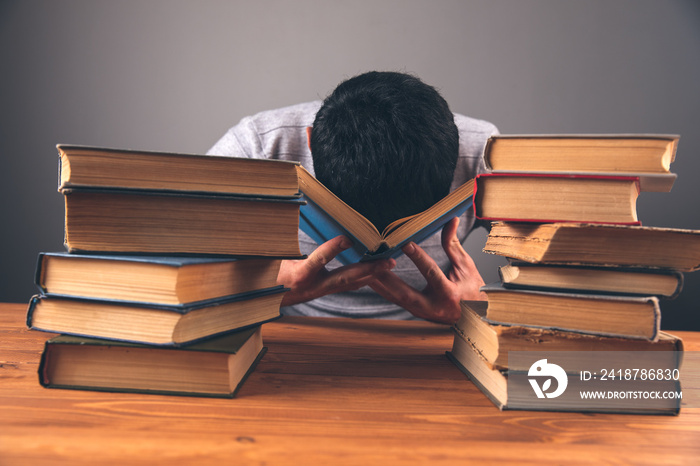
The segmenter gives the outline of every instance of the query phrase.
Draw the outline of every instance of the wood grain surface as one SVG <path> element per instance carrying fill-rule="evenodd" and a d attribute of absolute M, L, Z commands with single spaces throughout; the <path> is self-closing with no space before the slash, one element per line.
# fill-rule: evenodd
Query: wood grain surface
<path fill-rule="evenodd" d="M 448 327 L 428 323 L 286 317 L 263 326 L 263 340 L 269 350 L 234 400 L 46 389 L 38 384 L 37 368 L 44 341 L 52 335 L 25 329 L 26 304 L 0 304 L 0 465 L 89 464 L 216 464 L 302 465 L 331 464 L 468 464 L 472 463 L 559 464 L 696 464 L 700 455 L 700 408 L 684 408 L 679 416 L 655 416 L 499 411 L 444 355 L 451 348 L 452 334 Z M 700 351 L 700 333 L 674 332 L 685 339 L 687 351 Z"/>

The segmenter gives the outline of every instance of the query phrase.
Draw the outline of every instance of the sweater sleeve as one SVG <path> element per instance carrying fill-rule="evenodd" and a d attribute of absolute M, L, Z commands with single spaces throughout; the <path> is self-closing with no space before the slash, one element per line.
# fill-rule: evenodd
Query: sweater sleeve
<path fill-rule="evenodd" d="M 321 102 L 315 101 L 277 109 L 261 112 L 254 115 L 245 117 L 236 125 L 231 128 L 208 150 L 207 154 L 234 157 L 262 158 L 299 161 L 309 169 L 311 158 L 306 139 L 306 127 L 311 126 Z"/>
<path fill-rule="evenodd" d="M 459 133 L 459 156 L 454 175 L 452 189 L 454 189 L 477 175 L 486 171 L 483 156 L 486 143 L 489 137 L 499 133 L 497 127 L 493 124 L 487 121 L 471 118 L 459 114 L 455 114 L 455 120 Z"/>
<path fill-rule="evenodd" d="M 244 118 L 236 125 L 232 127 L 207 151 L 207 155 L 214 155 L 232 157 L 265 158 L 253 117 L 248 116 Z"/>

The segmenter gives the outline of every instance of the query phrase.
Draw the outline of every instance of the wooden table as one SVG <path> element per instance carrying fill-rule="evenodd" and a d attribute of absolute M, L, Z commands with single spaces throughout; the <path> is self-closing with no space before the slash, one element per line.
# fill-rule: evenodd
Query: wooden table
<path fill-rule="evenodd" d="M 38 384 L 37 369 L 41 349 L 49 334 L 26 330 L 24 320 L 26 304 L 0 304 L 0 465 L 89 464 L 285 464 L 306 465 L 329 464 L 467 464 L 471 462 L 533 464 L 697 464 L 700 459 L 700 409 L 684 409 L 679 416 L 652 416 L 498 411 L 443 354 L 451 347 L 452 335 L 447 327 L 419 322 L 300 318 L 285 318 L 263 326 L 264 341 L 269 350 L 234 400 L 45 389 Z M 700 350 L 700 333 L 676 332 L 686 340 L 686 350 Z"/>

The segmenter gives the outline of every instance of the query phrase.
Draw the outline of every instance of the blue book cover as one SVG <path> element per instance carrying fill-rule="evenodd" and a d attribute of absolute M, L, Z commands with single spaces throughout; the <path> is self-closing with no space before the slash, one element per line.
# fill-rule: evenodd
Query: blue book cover
<path fill-rule="evenodd" d="M 362 261 L 395 258 L 402 254 L 401 247 L 410 242 L 419 243 L 438 231 L 453 218 L 464 214 L 473 204 L 474 181 L 470 180 L 424 211 L 416 215 L 395 221 L 381 233 L 366 219 L 332 193 L 302 167 L 298 167 L 300 189 L 305 203 L 300 208 L 300 229 L 320 244 L 340 235 L 345 235 L 353 241 L 353 246 L 336 257 L 345 265 Z"/>

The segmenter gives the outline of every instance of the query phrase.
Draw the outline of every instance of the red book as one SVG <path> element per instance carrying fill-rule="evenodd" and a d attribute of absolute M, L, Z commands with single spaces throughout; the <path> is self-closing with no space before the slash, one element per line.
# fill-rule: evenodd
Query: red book
<path fill-rule="evenodd" d="M 571 174 L 566 175 L 535 173 L 491 173 L 476 176 L 474 199 L 476 217 L 483 220 L 497 221 L 551 223 L 558 222 L 596 223 L 634 225 L 640 224 L 637 217 L 636 202 L 640 189 L 638 176 L 618 176 Z"/>

